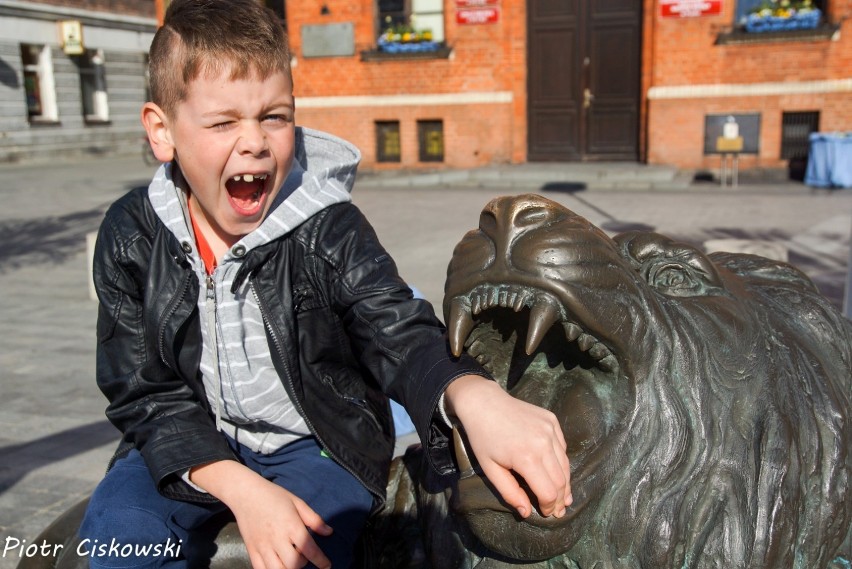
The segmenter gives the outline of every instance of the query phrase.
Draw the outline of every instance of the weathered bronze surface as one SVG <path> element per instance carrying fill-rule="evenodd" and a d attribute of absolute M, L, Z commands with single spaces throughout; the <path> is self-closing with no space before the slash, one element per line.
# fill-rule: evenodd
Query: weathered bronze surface
<path fill-rule="evenodd" d="M 612 239 L 583 218 L 545 198 L 531 195 L 495 199 L 483 209 L 478 230 L 470 231 L 457 246 L 448 270 L 444 311 L 453 350 L 470 352 L 515 396 L 552 410 L 560 419 L 569 446 L 574 502 L 565 518 L 517 518 L 477 473 L 476 459 L 459 450 L 460 478 L 439 479 L 425 467 L 417 448 L 394 462 L 387 507 L 372 520 L 367 537 L 364 567 L 371 569 L 683 569 L 850 569 L 852 558 L 852 409 L 852 324 L 830 306 L 805 275 L 790 265 L 750 255 L 703 252 L 655 233 L 629 232 Z M 211 567 L 246 567 L 233 522 L 220 531 Z M 46 531 L 52 542 L 72 540 L 80 512 L 71 512 Z M 83 567 L 78 558 L 60 559 L 59 567 Z M 21 567 L 51 566 L 32 559 Z M 464 434 L 458 433 L 457 449 L 463 448 Z"/>
<path fill-rule="evenodd" d="M 390 544 L 384 568 L 419 566 L 446 568 L 803 568 L 850 567 L 852 440 L 852 324 L 829 305 L 806 276 L 790 265 L 755 256 L 702 252 L 654 233 L 629 232 L 612 239 L 578 215 L 540 196 L 495 199 L 483 209 L 478 230 L 469 232 L 457 246 L 448 270 L 444 309 L 453 348 L 474 354 L 513 395 L 554 411 L 561 420 L 572 465 L 573 505 L 564 519 L 519 518 L 495 496 L 464 455 L 458 459 L 465 473 L 453 483 L 432 479 L 413 453 L 395 471 L 387 532 L 399 531 L 402 543 L 413 530 L 400 521 L 418 518 L 420 543 L 406 549 Z M 399 557 L 403 550 L 413 564 Z"/>

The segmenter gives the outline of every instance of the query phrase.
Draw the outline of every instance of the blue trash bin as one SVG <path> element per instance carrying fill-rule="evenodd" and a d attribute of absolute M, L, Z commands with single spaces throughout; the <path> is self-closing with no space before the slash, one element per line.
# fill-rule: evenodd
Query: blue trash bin
<path fill-rule="evenodd" d="M 847 188 L 852 188 L 852 133 L 812 133 L 809 138 L 809 151 L 808 164 L 805 177 L 805 183 L 810 186 L 826 188 L 834 187 Z"/>

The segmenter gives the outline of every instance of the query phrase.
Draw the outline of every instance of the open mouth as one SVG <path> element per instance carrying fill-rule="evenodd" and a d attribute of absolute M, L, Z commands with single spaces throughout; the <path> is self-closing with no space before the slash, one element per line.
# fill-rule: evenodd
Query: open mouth
<path fill-rule="evenodd" d="M 505 554 L 520 558 L 531 558 L 549 554 L 565 542 L 551 543 L 540 534 L 569 525 L 598 490 L 598 482 L 584 483 L 585 473 L 590 471 L 606 450 L 605 438 L 617 422 L 620 415 L 617 392 L 625 387 L 618 357 L 604 341 L 589 333 L 553 292 L 517 284 L 478 284 L 470 291 L 453 296 L 447 313 L 451 347 L 456 356 L 464 350 L 481 364 L 503 388 L 515 397 L 553 411 L 559 419 L 568 445 L 568 453 L 572 466 L 572 488 L 575 500 L 563 518 L 543 517 L 536 511 L 524 521 L 497 496 L 478 468 L 475 458 L 467 453 L 462 435 L 456 432 L 455 451 L 461 476 L 452 498 L 453 511 L 464 516 L 475 535 L 500 541 Z M 527 541 L 514 537 L 533 532 L 542 551 L 529 551 Z"/>
<path fill-rule="evenodd" d="M 225 185 L 228 193 L 230 203 L 238 213 L 249 216 L 257 214 L 262 208 L 264 196 L 267 194 L 267 182 L 272 179 L 267 173 L 261 174 L 244 174 L 236 175 L 228 179 Z"/>

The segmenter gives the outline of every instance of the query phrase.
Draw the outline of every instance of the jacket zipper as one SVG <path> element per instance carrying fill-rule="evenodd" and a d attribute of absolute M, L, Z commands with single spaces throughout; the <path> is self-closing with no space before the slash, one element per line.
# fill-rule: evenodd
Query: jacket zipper
<path fill-rule="evenodd" d="M 290 394 L 295 393 L 295 387 L 292 376 L 285 366 L 286 379 L 289 387 L 288 394 L 291 400 L 299 413 L 303 418 L 310 431 L 320 444 L 321 448 L 328 454 L 343 468 L 348 472 L 366 488 L 370 489 L 371 487 L 360 475 L 342 461 L 335 454 L 323 440 L 319 435 L 310 420 L 307 416 L 300 402 Z M 284 353 L 279 339 L 269 320 L 267 311 L 264 303 L 260 295 L 254 286 L 253 282 L 249 281 L 250 288 L 258 303 L 264 324 L 273 340 L 275 347 L 277 353 L 282 362 L 285 361 Z M 374 488 L 373 493 L 380 495 Z"/>
<path fill-rule="evenodd" d="M 215 284 L 212 275 L 207 275 L 205 280 L 206 284 L 206 289 L 205 310 L 207 318 L 208 337 L 210 342 L 216 392 L 215 403 L 215 423 L 217 431 L 222 431 L 222 388 L 221 375 L 219 367 L 218 346 L 218 338 L 216 320 L 217 316 L 216 307 Z"/>
<path fill-rule="evenodd" d="M 335 396 L 344 401 L 361 409 L 367 416 L 378 430 L 382 430 L 378 420 L 374 414 L 369 408 L 366 400 L 350 395 L 345 394 L 338 389 L 330 375 L 324 374 L 321 379 L 323 383 L 330 389 Z"/>
<path fill-rule="evenodd" d="M 194 276 L 192 272 L 188 272 L 179 291 L 179 294 L 173 298 L 167 309 L 163 314 L 158 334 L 158 341 L 160 352 L 160 358 L 165 365 L 171 369 L 171 367 L 165 358 L 166 349 L 165 348 L 165 330 L 167 323 L 177 310 L 178 306 L 182 303 L 190 286 L 191 280 Z"/>

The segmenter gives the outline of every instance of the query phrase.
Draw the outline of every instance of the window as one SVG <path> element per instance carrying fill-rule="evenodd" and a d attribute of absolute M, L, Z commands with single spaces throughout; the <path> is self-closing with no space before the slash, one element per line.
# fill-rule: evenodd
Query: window
<path fill-rule="evenodd" d="M 422 162 L 442 162 L 444 158 L 444 145 L 443 120 L 418 120 L 417 124 L 419 148 L 419 160 Z"/>
<path fill-rule="evenodd" d="M 819 130 L 819 111 L 805 111 L 801 112 L 782 112 L 782 128 L 780 158 L 787 160 L 807 157 L 809 150 L 809 140 L 810 134 Z"/>
<path fill-rule="evenodd" d="M 85 120 L 89 122 L 105 122 L 109 120 L 109 111 L 103 50 L 87 50 L 81 55 L 73 59 L 78 68 L 80 79 L 82 110 Z"/>
<path fill-rule="evenodd" d="M 401 150 L 400 125 L 399 121 L 376 121 L 377 162 L 401 162 Z"/>
<path fill-rule="evenodd" d="M 388 32 L 400 36 L 396 41 L 422 40 L 436 42 L 444 42 L 443 0 L 378 0 L 379 22 L 378 29 L 380 35 Z"/>
<path fill-rule="evenodd" d="M 50 48 L 43 45 L 21 44 L 21 52 L 24 86 L 28 117 L 31 122 L 54 122 L 58 120 L 58 114 L 52 62 Z"/>

